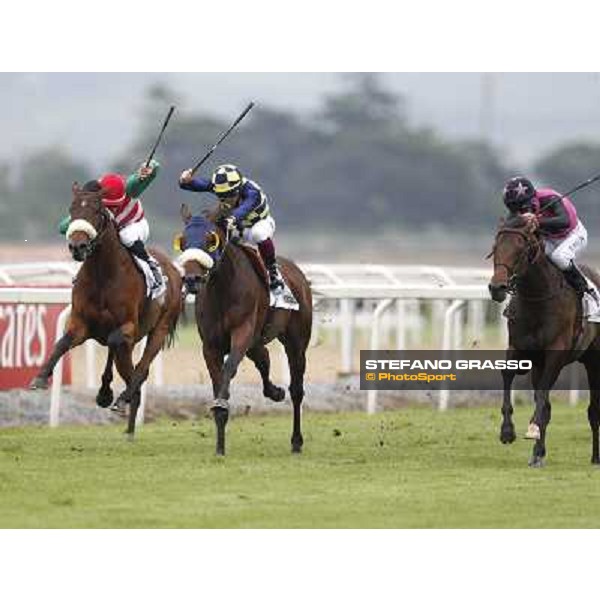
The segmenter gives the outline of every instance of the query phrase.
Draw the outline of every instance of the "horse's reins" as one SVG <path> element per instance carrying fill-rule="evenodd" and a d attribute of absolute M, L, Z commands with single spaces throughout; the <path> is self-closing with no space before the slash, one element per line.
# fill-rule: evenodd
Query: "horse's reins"
<path fill-rule="evenodd" d="M 506 269 L 508 280 L 507 290 L 511 295 L 516 293 L 517 278 L 520 276 L 518 272 L 520 270 L 524 257 L 530 265 L 535 264 L 539 261 L 542 255 L 542 247 L 538 240 L 535 244 L 535 253 L 533 257 L 530 256 L 531 245 L 532 236 L 521 229 L 517 228 L 510 228 L 506 227 L 497 232 L 495 242 L 490 255 L 494 257 L 494 269 L 500 267 Z M 499 237 L 504 234 L 517 235 L 523 238 L 527 244 L 526 252 L 521 253 L 515 265 L 511 267 L 505 263 L 496 261 L 495 252 Z M 548 300 L 557 295 L 563 286 L 561 285 L 559 289 L 546 296 L 540 297 L 531 297 L 520 294 L 523 298 L 529 301 L 541 301 Z"/>

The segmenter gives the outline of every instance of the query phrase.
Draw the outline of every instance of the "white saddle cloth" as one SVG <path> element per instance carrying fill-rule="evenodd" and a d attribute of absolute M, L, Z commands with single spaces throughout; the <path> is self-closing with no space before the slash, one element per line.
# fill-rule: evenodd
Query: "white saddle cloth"
<path fill-rule="evenodd" d="M 583 297 L 583 306 L 584 316 L 589 322 L 600 323 L 600 305 L 589 293 L 585 293 Z M 598 295 L 598 290 L 594 283 L 590 279 L 586 277 L 587 282 L 589 287 L 595 290 Z"/>
<path fill-rule="evenodd" d="M 277 293 L 270 291 L 270 307 L 296 311 L 299 311 L 299 304 L 286 283 L 283 289 L 278 290 Z"/>
<path fill-rule="evenodd" d="M 160 285 L 153 289 L 154 281 L 154 277 L 150 268 L 147 262 L 136 256 L 133 256 L 136 263 L 141 272 L 143 273 L 146 285 L 146 296 L 151 298 L 153 300 L 164 296 L 166 289 L 166 284 L 167 278 L 163 275 Z"/>

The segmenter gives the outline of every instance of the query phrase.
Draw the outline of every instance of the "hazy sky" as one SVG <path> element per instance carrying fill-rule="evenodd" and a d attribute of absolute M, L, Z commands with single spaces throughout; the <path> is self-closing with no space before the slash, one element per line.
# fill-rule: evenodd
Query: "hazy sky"
<path fill-rule="evenodd" d="M 342 86 L 342 75 L 330 73 L 224 73 L 220 74 L 152 73 L 123 74 L 113 73 L 34 73 L 12 74 L 0 74 L 0 124 L 3 142 L 0 148 L 0 159 L 17 159 L 23 152 L 53 144 L 62 146 L 77 157 L 100 168 L 121 152 L 121 147 L 130 141 L 135 132 L 144 90 L 154 82 L 166 82 L 181 94 L 184 106 L 202 108 L 233 118 L 248 100 L 309 114 L 317 108 L 321 96 Z M 511 157 L 520 161 L 531 160 L 558 142 L 581 138 L 600 142 L 600 77 L 596 74 L 504 74 L 484 75 L 476 73 L 389 73 L 382 76 L 390 87 L 406 96 L 410 118 L 415 123 L 432 126 L 445 136 L 453 138 L 468 138 L 484 133 Z M 199 145 L 209 145 L 213 140 L 199 140 Z"/>

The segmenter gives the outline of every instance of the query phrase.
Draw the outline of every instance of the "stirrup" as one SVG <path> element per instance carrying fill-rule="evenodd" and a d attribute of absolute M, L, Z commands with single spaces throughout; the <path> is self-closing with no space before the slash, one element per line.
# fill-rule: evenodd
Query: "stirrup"
<path fill-rule="evenodd" d="M 273 291 L 282 290 L 286 287 L 283 278 L 278 269 L 276 272 L 269 272 L 269 288 Z"/>
<path fill-rule="evenodd" d="M 285 287 L 285 283 L 283 277 L 277 264 L 273 264 L 268 270 L 269 280 L 269 289 L 274 292 L 278 290 L 283 290 Z"/>
<path fill-rule="evenodd" d="M 589 287 L 584 291 L 589 294 L 594 301 L 600 304 L 600 298 L 596 290 L 597 289 L 591 288 L 593 287 Z"/>

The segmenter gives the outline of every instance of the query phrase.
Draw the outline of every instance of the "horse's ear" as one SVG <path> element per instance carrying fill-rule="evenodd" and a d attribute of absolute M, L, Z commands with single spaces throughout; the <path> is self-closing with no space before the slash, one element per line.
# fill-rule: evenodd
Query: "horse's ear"
<path fill-rule="evenodd" d="M 81 189 L 78 182 L 76 181 L 74 181 L 72 185 L 72 191 L 75 195 L 76 194 L 81 191 Z"/>
<path fill-rule="evenodd" d="M 190 210 L 188 205 L 184 203 L 182 203 L 180 211 L 181 216 L 184 224 L 187 224 L 190 220 L 192 218 L 192 214 Z"/>

